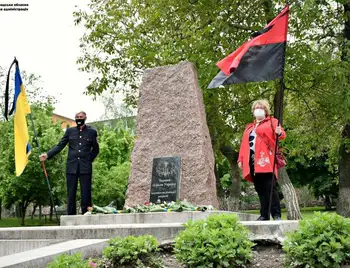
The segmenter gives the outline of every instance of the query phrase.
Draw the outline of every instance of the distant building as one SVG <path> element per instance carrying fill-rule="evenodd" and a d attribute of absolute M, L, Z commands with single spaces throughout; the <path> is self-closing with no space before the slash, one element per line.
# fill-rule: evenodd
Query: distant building
<path fill-rule="evenodd" d="M 118 124 L 121 124 L 125 129 L 129 129 L 130 133 L 134 135 L 136 131 L 136 116 L 125 116 L 127 117 L 123 117 L 114 119 L 101 120 L 87 123 L 89 125 L 93 127 L 99 129 L 104 127 L 102 126 L 106 126 L 113 127 L 111 128 L 117 127 Z"/>
<path fill-rule="evenodd" d="M 64 130 L 69 127 L 73 127 L 76 126 L 75 119 L 73 119 L 63 116 L 53 113 L 52 118 L 52 120 L 55 124 L 58 120 L 59 121 L 63 122 L 61 124 L 62 129 Z"/>
<path fill-rule="evenodd" d="M 91 122 L 87 122 L 87 125 L 89 125 L 97 129 L 100 129 L 104 127 L 102 126 L 108 126 L 113 128 L 117 126 L 118 124 L 122 124 L 124 128 L 129 129 L 132 134 L 135 134 L 136 128 L 136 116 L 125 116 L 127 117 L 123 117 L 114 119 L 102 120 Z M 61 126 L 64 131 L 69 127 L 74 127 L 76 126 L 75 119 L 73 119 L 60 115 L 53 113 L 52 117 L 52 121 L 55 123 L 58 121 L 62 121 Z"/>

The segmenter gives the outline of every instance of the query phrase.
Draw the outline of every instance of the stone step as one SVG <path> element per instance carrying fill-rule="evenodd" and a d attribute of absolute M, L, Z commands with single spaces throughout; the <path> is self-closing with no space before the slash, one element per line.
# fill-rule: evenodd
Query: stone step
<path fill-rule="evenodd" d="M 126 237 L 124 236 L 134 235 L 136 236 L 149 234 L 155 236 L 159 242 L 166 240 L 171 240 L 185 227 L 180 223 L 162 223 L 158 224 L 119 224 L 97 225 L 63 226 L 28 227 L 14 228 L 0 228 L 0 240 L 19 240 L 42 239 L 61 239 L 65 240 L 78 239 L 109 239 L 117 236 Z M 298 226 L 298 221 L 289 221 L 242 221 L 241 223 L 250 229 L 251 233 L 251 237 L 255 238 L 263 237 L 273 239 L 277 237 L 283 238 L 287 232 L 295 230 Z"/>
<path fill-rule="evenodd" d="M 0 257 L 25 251 L 50 245 L 62 242 L 64 242 L 64 240 L 48 239 L 32 239 L 30 240 L 0 240 Z"/>
<path fill-rule="evenodd" d="M 65 240 L 80 239 L 107 239 L 119 236 L 125 237 L 126 236 L 133 235 L 140 236 L 138 235 L 150 234 L 156 236 L 160 241 L 163 240 L 170 239 L 176 235 L 178 231 L 183 229 L 182 224 L 180 223 L 168 223 L 164 224 L 125 224 L 103 225 L 91 225 L 69 226 L 53 226 L 31 227 L 5 228 L 0 228 L 0 240 L 17 240 L 40 239 L 61 239 Z"/>
<path fill-rule="evenodd" d="M 87 258 L 101 253 L 104 247 L 108 245 L 108 239 L 80 239 L 78 240 L 72 240 L 44 247 L 10 255 L 2 257 L 0 257 L 0 267 L 15 268 L 39 268 L 44 267 L 56 257 L 62 254 L 74 254 L 81 251 L 83 257 Z"/>
<path fill-rule="evenodd" d="M 102 250 L 108 243 L 108 239 L 118 236 L 124 237 L 130 235 L 138 236 L 147 234 L 155 236 L 160 243 L 168 241 L 172 241 L 183 228 L 182 223 L 163 223 L 161 224 L 131 224 L 97 225 L 65 226 L 33 227 L 11 228 L 0 228 L 0 248 L 10 244 L 12 242 L 28 243 L 27 248 L 32 244 L 39 245 L 39 240 L 43 244 L 66 239 L 69 241 L 56 244 L 9 255 L 0 258 L 0 267 L 45 267 L 48 262 L 52 261 L 54 257 L 64 253 L 73 254 L 80 251 L 85 258 L 101 254 Z M 241 223 L 250 230 L 249 237 L 251 241 L 267 241 L 275 243 L 281 243 L 284 239 L 287 232 L 292 232 L 298 228 L 299 221 L 242 221 Z"/>
<path fill-rule="evenodd" d="M 140 213 L 116 214 L 105 214 L 61 216 L 60 221 L 60 226 L 83 225 L 95 225 L 118 224 L 136 224 L 140 223 L 143 224 L 166 223 L 185 223 L 190 219 L 194 220 L 205 219 L 209 216 L 215 214 L 236 214 L 241 221 L 253 221 L 257 219 L 258 215 L 253 214 L 232 212 L 222 211 L 216 211 L 206 211 L 202 212 L 198 211 L 169 212 Z"/>

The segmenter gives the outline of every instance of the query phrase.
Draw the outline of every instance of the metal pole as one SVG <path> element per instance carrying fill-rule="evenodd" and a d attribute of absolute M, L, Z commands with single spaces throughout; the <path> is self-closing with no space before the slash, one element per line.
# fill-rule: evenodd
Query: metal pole
<path fill-rule="evenodd" d="M 273 166 L 271 184 L 270 195 L 269 202 L 268 217 L 270 217 L 271 212 L 271 208 L 273 189 L 275 177 L 274 173 L 277 160 L 276 154 L 277 152 L 279 142 L 278 137 L 279 137 L 278 134 L 275 134 L 276 138 L 276 141 L 274 151 L 274 155 Z M 278 118 L 278 125 L 280 125 L 282 113 L 282 109 L 283 105 L 282 105 L 284 93 L 284 86 L 283 77 L 280 82 L 281 82 L 280 97 L 279 95 L 280 99 L 279 104 L 280 104 Z M 278 173 L 278 170 L 277 171 Z"/>
<path fill-rule="evenodd" d="M 278 125 L 281 125 L 283 104 L 285 86 L 284 83 L 284 77 L 285 59 L 287 40 L 288 23 L 287 21 L 285 28 L 286 26 L 285 33 L 285 40 L 283 56 L 282 61 L 282 76 L 280 80 L 280 84 L 279 105 L 278 114 L 277 117 L 278 121 Z M 278 147 L 279 139 L 278 141 L 278 136 L 276 133 L 276 140 L 274 153 L 274 157 L 272 175 L 271 185 L 269 202 L 268 217 L 269 218 L 270 217 L 271 209 L 272 197 L 274 181 L 275 179 L 274 174 L 276 162 L 276 154 Z"/>
<path fill-rule="evenodd" d="M 51 202 L 52 205 L 56 216 L 56 219 L 59 225 L 59 221 L 56 209 L 54 203 L 53 195 L 51 189 L 50 183 L 49 181 L 47 172 L 46 167 L 44 162 L 42 161 L 41 163 L 46 180 L 50 196 Z M 32 115 L 32 113 L 30 113 L 30 117 L 32 124 L 33 129 L 36 143 L 39 150 L 39 154 L 41 154 L 41 148 L 38 139 L 37 133 L 34 125 L 34 121 Z"/>

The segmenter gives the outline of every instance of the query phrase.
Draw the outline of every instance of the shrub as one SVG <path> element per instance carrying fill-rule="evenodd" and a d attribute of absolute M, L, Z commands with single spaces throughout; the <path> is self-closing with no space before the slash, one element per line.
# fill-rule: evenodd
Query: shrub
<path fill-rule="evenodd" d="M 286 253 L 285 260 L 286 267 L 332 267 L 336 268 L 343 264 L 350 262 L 350 220 L 335 214 L 324 213 L 316 212 L 314 218 L 310 220 L 301 220 L 299 224 L 300 225 L 298 230 L 287 235 L 287 238 L 284 242 L 283 249 Z"/>
<path fill-rule="evenodd" d="M 211 267 L 242 267 L 252 259 L 252 251 L 251 247 L 255 244 L 248 239 L 248 230 L 238 222 L 238 217 L 233 214 L 218 214 L 209 216 L 206 220 L 193 221 L 189 220 L 185 225 L 185 230 L 181 231 L 179 235 L 175 238 L 175 250 L 176 258 L 182 263 L 188 267 L 206 268 Z"/>
<path fill-rule="evenodd" d="M 113 267 L 121 267 L 125 266 L 132 267 L 151 267 L 153 268 L 162 267 L 160 259 L 157 256 L 158 248 L 158 244 L 157 240 L 153 236 L 149 235 L 134 237 L 136 236 L 129 236 L 124 238 L 118 237 L 109 241 L 109 246 L 103 250 L 103 258 Z"/>
<path fill-rule="evenodd" d="M 77 253 L 72 255 L 63 254 L 59 256 L 55 257 L 56 258 L 45 267 L 50 268 L 66 268 L 64 267 L 71 268 L 86 268 L 90 267 L 89 265 L 89 261 L 87 260 L 83 260 L 80 252 Z"/>

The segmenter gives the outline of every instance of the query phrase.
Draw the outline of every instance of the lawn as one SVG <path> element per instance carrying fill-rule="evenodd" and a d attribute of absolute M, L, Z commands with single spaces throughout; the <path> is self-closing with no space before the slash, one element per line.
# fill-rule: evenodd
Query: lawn
<path fill-rule="evenodd" d="M 313 218 L 315 212 L 319 211 L 322 212 L 337 213 L 334 211 L 326 211 L 324 207 L 309 207 L 305 208 L 301 208 L 301 212 L 303 220 L 304 219 L 309 219 Z M 254 214 L 260 214 L 259 210 L 245 210 L 247 211 L 242 211 L 242 212 Z M 286 210 L 284 209 L 282 209 L 282 220 L 286 220 Z"/>
<path fill-rule="evenodd" d="M 57 221 L 50 221 L 47 219 L 46 223 L 44 218 L 43 217 L 40 221 L 38 218 L 30 219 L 32 218 L 26 218 L 25 221 L 25 227 L 32 226 L 58 226 Z M 0 228 L 5 227 L 24 227 L 22 226 L 21 225 L 21 219 L 17 218 L 6 218 L 0 220 Z"/>

